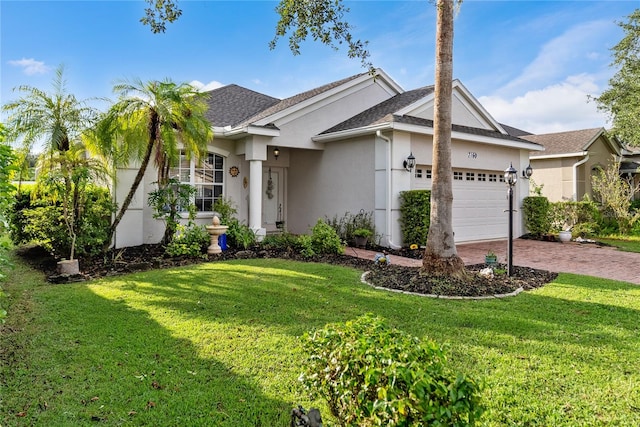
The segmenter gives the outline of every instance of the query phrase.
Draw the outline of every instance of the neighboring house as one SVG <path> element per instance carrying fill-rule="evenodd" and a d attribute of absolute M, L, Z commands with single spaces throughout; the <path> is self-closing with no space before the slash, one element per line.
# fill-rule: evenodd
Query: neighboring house
<path fill-rule="evenodd" d="M 399 193 L 406 190 L 431 188 L 434 93 L 433 86 L 405 91 L 381 69 L 374 78 L 366 72 L 281 100 L 233 84 L 211 91 L 209 115 L 215 135 L 204 162 L 198 165 L 184 158 L 173 172 L 183 180 L 197 187 L 198 222 L 211 222 L 211 207 L 215 199 L 222 197 L 233 200 L 239 220 L 247 224 L 260 236 L 277 231 L 276 222 L 283 222 L 286 230 L 293 233 L 307 233 L 319 218 L 342 217 L 345 213 L 374 212 L 376 231 L 381 237 L 380 244 L 391 247 L 424 242 L 403 242 L 400 229 Z M 498 124 L 458 80 L 453 82 L 453 118 L 452 153 L 454 202 L 453 221 L 456 242 L 464 242 L 506 238 L 508 234 L 507 187 L 504 181 L 504 172 L 511 164 L 521 172 L 529 163 L 529 152 L 543 149 L 540 145 L 517 137 L 517 130 Z M 159 242 L 162 236 L 163 224 L 154 218 L 146 203 L 147 195 L 154 187 L 156 172 L 152 170 L 147 173 L 134 201 L 116 232 L 116 247 Z M 119 171 L 117 202 L 121 201 L 136 170 Z M 515 186 L 516 207 L 528 193 L 529 183 L 522 178 Z M 519 212 L 514 219 L 516 236 L 524 232 Z M 412 153 L 418 165 L 409 171 L 403 164 Z"/>
<path fill-rule="evenodd" d="M 586 196 L 593 197 L 591 178 L 599 168 L 605 168 L 613 161 L 621 162 L 621 172 L 628 173 L 633 166 L 631 160 L 623 162 L 623 155 L 631 153 L 615 138 L 609 137 L 604 128 L 595 128 L 538 135 L 522 135 L 521 138 L 543 145 L 544 151 L 530 152 L 531 165 L 534 171 L 532 178 L 536 186 L 543 186 L 541 193 L 551 201 L 576 200 L 581 200 Z"/>

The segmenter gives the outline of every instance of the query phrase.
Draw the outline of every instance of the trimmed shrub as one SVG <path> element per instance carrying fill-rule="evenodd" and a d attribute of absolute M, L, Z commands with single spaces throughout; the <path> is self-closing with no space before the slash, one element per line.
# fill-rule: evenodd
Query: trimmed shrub
<path fill-rule="evenodd" d="M 345 251 L 343 245 L 339 236 L 331 226 L 321 219 L 320 218 L 312 229 L 311 239 L 311 243 L 313 250 L 316 254 L 341 254 Z"/>
<path fill-rule="evenodd" d="M 430 203 L 431 191 L 427 190 L 413 190 L 400 192 L 400 221 L 403 240 L 406 245 L 415 244 L 419 246 L 425 244 L 427 239 L 430 222 Z"/>
<path fill-rule="evenodd" d="M 579 235 L 583 237 L 595 234 L 599 231 L 602 220 L 597 204 L 592 201 L 587 200 L 579 202 L 571 201 L 556 202 L 550 203 L 549 210 L 550 231 L 557 232 L 563 230 L 571 230 L 573 235 Z"/>
<path fill-rule="evenodd" d="M 529 233 L 534 236 L 539 237 L 550 232 L 551 225 L 549 216 L 550 204 L 547 198 L 543 196 L 530 196 L 524 198 L 523 201 L 522 207 L 524 215 L 525 226 Z"/>
<path fill-rule="evenodd" d="M 462 374 L 454 374 L 448 366 L 444 351 L 432 340 L 421 340 L 396 329 L 389 329 L 381 318 L 365 315 L 353 321 L 349 321 L 344 324 L 331 324 L 304 337 L 309 354 L 301 380 L 313 398 L 322 397 L 326 399 L 332 412 L 341 426 L 425 426 L 430 425 L 465 426 L 474 425 L 483 411 L 480 402 L 480 387 L 476 381 Z"/>

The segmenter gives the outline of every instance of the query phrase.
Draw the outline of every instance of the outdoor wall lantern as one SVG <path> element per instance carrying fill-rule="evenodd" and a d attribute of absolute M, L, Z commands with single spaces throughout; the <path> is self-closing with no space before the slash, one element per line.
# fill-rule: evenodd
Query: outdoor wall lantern
<path fill-rule="evenodd" d="M 530 164 L 522 171 L 522 178 L 526 179 L 530 179 L 533 173 L 533 170 Z"/>
<path fill-rule="evenodd" d="M 406 170 L 410 172 L 415 166 L 416 164 L 416 160 L 412 153 L 412 151 L 405 161 L 403 161 L 403 165 Z"/>
<path fill-rule="evenodd" d="M 273 151 L 273 154 L 275 158 L 275 160 L 277 160 L 280 154 L 280 151 L 278 147 L 275 147 Z"/>
<path fill-rule="evenodd" d="M 511 276 L 513 272 L 513 201 L 513 188 L 517 181 L 518 172 L 510 163 L 510 167 L 505 170 L 504 177 L 508 187 L 508 210 L 509 214 L 508 229 L 508 237 L 507 268 L 507 272 L 508 276 Z"/>

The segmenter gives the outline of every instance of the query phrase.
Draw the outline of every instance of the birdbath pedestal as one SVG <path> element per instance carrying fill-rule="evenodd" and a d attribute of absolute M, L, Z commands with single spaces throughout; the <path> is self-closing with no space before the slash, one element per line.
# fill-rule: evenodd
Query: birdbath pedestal
<path fill-rule="evenodd" d="M 211 243 L 207 250 L 207 254 L 218 254 L 222 252 L 222 250 L 218 243 L 219 236 L 226 233 L 228 226 L 220 226 L 220 220 L 218 216 L 214 216 L 212 221 L 212 225 L 208 225 L 205 227 L 207 231 L 211 237 Z"/>

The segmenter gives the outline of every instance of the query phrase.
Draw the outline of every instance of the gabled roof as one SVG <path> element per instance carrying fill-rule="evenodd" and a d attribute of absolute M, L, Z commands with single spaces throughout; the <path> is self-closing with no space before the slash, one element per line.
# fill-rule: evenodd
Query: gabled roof
<path fill-rule="evenodd" d="M 541 144 L 545 147 L 545 152 L 531 152 L 532 157 L 544 157 L 568 155 L 568 154 L 583 155 L 595 140 L 605 133 L 604 127 L 587 129 L 537 135 L 524 135 L 520 138 Z M 611 145 L 614 151 L 620 151 Z"/>
<path fill-rule="evenodd" d="M 360 77 L 369 73 L 361 73 L 330 83 L 324 85 L 284 99 L 264 110 L 259 112 L 252 116 L 247 118 L 244 123 L 239 124 L 242 125 L 246 125 L 257 122 L 261 120 L 312 98 Z"/>
<path fill-rule="evenodd" d="M 279 99 L 253 91 L 237 85 L 231 84 L 208 92 L 208 96 L 207 103 L 209 108 L 205 114 L 207 118 L 214 127 L 234 126 L 244 121 L 248 118 L 280 102 Z"/>
<path fill-rule="evenodd" d="M 360 129 L 373 128 L 386 125 L 403 124 L 428 128 L 433 129 L 433 120 L 407 115 L 395 114 L 399 111 L 410 105 L 414 104 L 420 100 L 433 94 L 434 90 L 434 85 L 421 88 L 405 92 L 388 99 L 379 104 L 336 125 L 331 128 L 324 131 L 320 135 L 326 136 L 343 133 Z M 499 131 L 452 124 L 452 131 L 470 135 L 477 135 L 504 140 L 508 140 L 522 142 L 529 142 L 512 135 L 503 133 Z"/>
<path fill-rule="evenodd" d="M 502 127 L 509 135 L 513 136 L 520 137 L 528 135 L 532 135 L 531 133 L 511 126 L 501 123 L 500 124 Z"/>
<path fill-rule="evenodd" d="M 321 133 L 326 134 L 352 129 L 370 126 L 381 123 L 389 122 L 393 121 L 393 113 L 434 92 L 434 86 L 425 87 L 405 92 L 388 99 L 377 105 L 354 116 Z"/>

